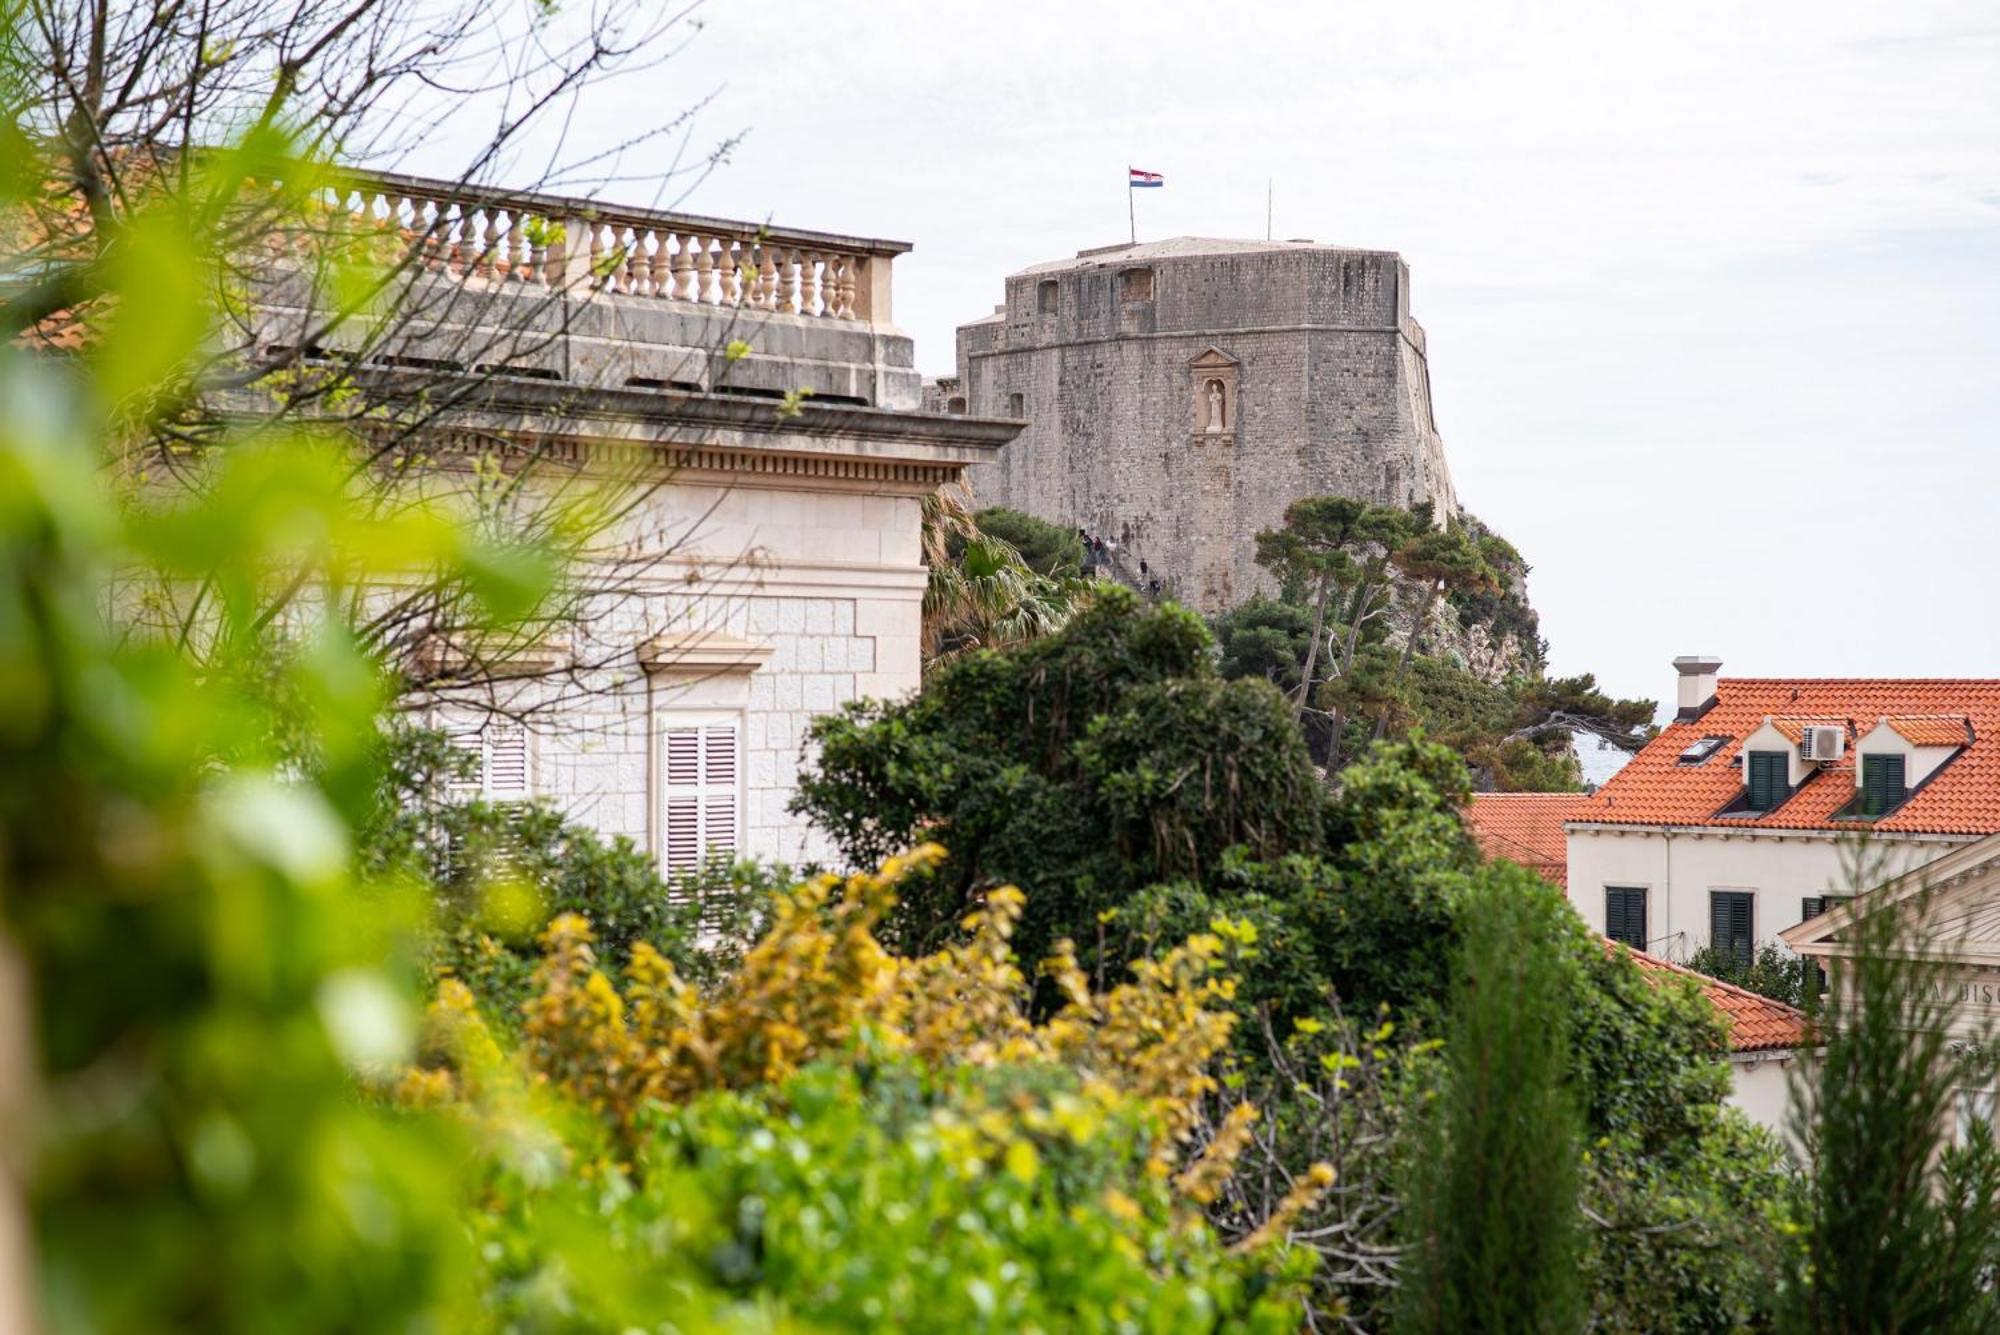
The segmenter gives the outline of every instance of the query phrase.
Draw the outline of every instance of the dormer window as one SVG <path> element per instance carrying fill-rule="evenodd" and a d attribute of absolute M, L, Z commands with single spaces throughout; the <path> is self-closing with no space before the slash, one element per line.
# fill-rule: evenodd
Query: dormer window
<path fill-rule="evenodd" d="M 1901 804 L 1907 796 L 1905 756 L 1898 754 L 1871 754 L 1862 757 L 1860 814 L 1866 818 L 1879 817 Z"/>
<path fill-rule="evenodd" d="M 1789 770 L 1791 757 L 1784 751 L 1753 751 L 1748 753 L 1746 767 L 1746 809 L 1761 812 L 1773 810 L 1790 795 Z"/>

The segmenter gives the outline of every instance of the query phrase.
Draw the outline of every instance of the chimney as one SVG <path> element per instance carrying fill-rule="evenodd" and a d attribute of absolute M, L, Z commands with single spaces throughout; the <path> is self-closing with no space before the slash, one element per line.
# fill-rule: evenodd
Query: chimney
<path fill-rule="evenodd" d="M 1702 716 L 1715 701 L 1721 659 L 1710 655 L 1684 655 L 1675 658 L 1672 663 L 1678 675 L 1676 721 L 1691 721 Z"/>

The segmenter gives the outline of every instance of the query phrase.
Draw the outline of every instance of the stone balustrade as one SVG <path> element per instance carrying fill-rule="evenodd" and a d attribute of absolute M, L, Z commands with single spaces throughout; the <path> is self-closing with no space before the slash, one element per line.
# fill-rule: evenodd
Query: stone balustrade
<path fill-rule="evenodd" d="M 422 251 L 424 262 L 471 283 L 519 283 L 576 296 L 610 293 L 714 307 L 738 307 L 821 320 L 884 324 L 890 321 L 890 272 L 893 258 L 909 249 L 908 244 L 602 204 L 589 200 L 530 192 L 512 192 L 390 173 L 349 174 L 328 191 L 330 202 L 353 217 L 397 234 Z"/>

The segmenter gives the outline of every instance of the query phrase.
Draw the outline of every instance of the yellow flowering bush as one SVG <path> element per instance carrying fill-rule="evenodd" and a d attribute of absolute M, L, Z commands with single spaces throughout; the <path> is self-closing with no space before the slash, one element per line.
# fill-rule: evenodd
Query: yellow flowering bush
<path fill-rule="evenodd" d="M 405 1103 L 449 1107 L 492 1134 L 529 1115 L 566 1128 L 563 1171 L 550 1175 L 543 1146 L 517 1134 L 496 1137 L 492 1191 L 477 1219 L 503 1312 L 531 1321 L 550 1303 L 597 1305 L 603 1322 L 657 1322 L 660 1294 L 579 1282 L 578 1266 L 614 1253 L 664 1283 L 715 1298 L 725 1319 L 740 1301 L 840 1328 L 1008 1329 L 1293 1329 L 1308 1259 L 1284 1246 L 1289 1225 L 1332 1181 L 1322 1165 L 1230 1248 L 1203 1217 L 1253 1135 L 1257 1110 L 1241 1103 L 1206 1137 L 1201 1108 L 1222 1090 L 1214 1072 L 1232 1033 L 1226 923 L 1134 968 L 1129 982 L 1094 993 L 1066 945 L 1041 966 L 1060 1000 L 1045 1021 L 1030 1014 L 1031 984 L 1008 944 L 1026 901 L 1018 889 L 995 889 L 945 948 L 913 959 L 889 952 L 874 933 L 901 880 L 944 856 L 928 845 L 866 874 L 820 877 L 777 895 L 768 929 L 716 985 L 698 990 L 648 946 L 635 947 L 619 988 L 600 965 L 587 922 L 568 914 L 549 924 L 515 1055 L 502 1054 L 466 989 L 447 979 L 432 1009 L 426 1065 L 403 1075 L 396 1091 Z M 581 1190 L 617 1186 L 610 1233 L 554 1256 L 544 1227 L 549 1194 Z"/>

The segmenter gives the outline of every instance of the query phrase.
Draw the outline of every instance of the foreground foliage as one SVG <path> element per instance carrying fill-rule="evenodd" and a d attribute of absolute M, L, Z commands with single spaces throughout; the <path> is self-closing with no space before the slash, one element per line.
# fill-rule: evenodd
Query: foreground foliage
<path fill-rule="evenodd" d="M 1304 1262 L 1282 1249 L 1288 1226 L 1327 1186 L 1331 1170 L 1309 1166 L 1296 1191 L 1224 1245 L 1199 1212 L 1231 1174 L 1257 1110 L 1239 1103 L 1203 1144 L 1199 1105 L 1221 1089 L 1212 1072 L 1233 1028 L 1223 935 L 1203 934 L 1135 969 L 1132 981 L 1094 995 L 1065 950 L 1045 965 L 1067 1003 L 1043 1024 L 1029 1020 L 1027 983 L 1008 946 L 1024 897 L 995 890 L 956 943 L 919 959 L 891 955 L 872 934 L 898 883 L 942 857 L 932 846 L 870 875 L 818 879 L 777 897 L 771 927 L 712 990 L 696 991 L 645 943 L 636 947 L 621 991 L 600 968 L 586 923 L 569 915 L 550 924 L 517 1058 L 503 1054 L 466 989 L 446 982 L 433 1009 L 429 1064 L 407 1071 L 395 1088 L 404 1103 L 455 1108 L 492 1148 L 498 1219 L 537 1216 L 581 1179 L 611 1188 L 598 1266 L 624 1266 L 650 1277 L 644 1295 L 575 1284 L 567 1250 L 541 1251 L 501 1232 L 503 1262 L 489 1286 L 517 1320 L 574 1312 L 600 1323 L 659 1319 L 659 1286 L 715 1295 L 717 1319 L 796 1317 L 853 1328 L 994 1329 L 1282 1330 L 1296 1324 Z M 554 1184 L 537 1182 L 516 1147 L 552 1120 L 526 1113 L 551 1097 L 588 1115 L 560 1147 Z"/>
<path fill-rule="evenodd" d="M 1953 1104 L 1993 1082 L 1990 1031 L 1954 1033 L 1953 970 L 1936 962 L 1942 952 L 1923 918 L 1930 892 L 1923 889 L 1913 901 L 1861 914 L 1842 934 L 1852 953 L 1829 961 L 1829 1005 L 1820 1017 L 1820 1044 L 1793 1074 L 1793 1131 L 1807 1162 L 1802 1248 L 1794 1254 L 1779 1328 L 1802 1335 L 1861 1330 L 1990 1331 L 2000 1326 L 2000 1299 L 1992 1282 L 2000 1257 L 2000 1159 L 1989 1120 Z M 1846 849 L 1848 889 L 1864 891 L 1885 879 L 1886 856 L 1862 843 Z"/>
<path fill-rule="evenodd" d="M 1567 1051 L 1571 998 L 1559 963 L 1545 951 L 1544 918 L 1504 873 L 1485 882 L 1465 905 L 1466 931 L 1454 969 L 1453 1000 L 1437 1099 L 1417 1117 L 1406 1174 L 1410 1242 L 1402 1278 L 1399 1330 L 1437 1335 L 1468 1331 L 1570 1331 L 1582 1324 L 1577 1155 L 1582 1129 Z"/>

